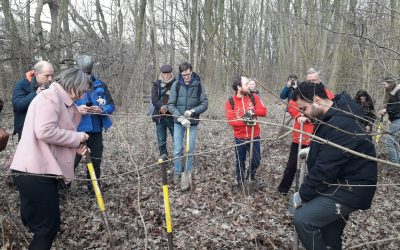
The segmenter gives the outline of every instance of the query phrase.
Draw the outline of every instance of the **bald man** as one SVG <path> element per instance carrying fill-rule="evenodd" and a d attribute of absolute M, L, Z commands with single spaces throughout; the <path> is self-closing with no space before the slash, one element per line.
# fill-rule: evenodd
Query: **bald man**
<path fill-rule="evenodd" d="M 27 72 L 24 78 L 18 81 L 15 86 L 13 91 L 12 98 L 12 102 L 14 113 L 14 134 L 18 134 L 18 140 L 20 140 L 25 119 L 26 115 L 29 105 L 35 96 L 45 89 L 50 85 L 53 80 L 54 76 L 54 70 L 53 65 L 46 61 L 40 61 L 34 65 L 33 70 Z"/>

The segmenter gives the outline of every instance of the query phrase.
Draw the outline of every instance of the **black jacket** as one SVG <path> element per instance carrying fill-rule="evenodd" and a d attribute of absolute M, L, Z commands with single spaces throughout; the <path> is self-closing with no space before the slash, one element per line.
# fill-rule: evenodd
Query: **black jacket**
<path fill-rule="evenodd" d="M 400 89 L 399 91 L 397 86 L 394 91 L 395 91 L 395 94 L 391 93 L 390 98 L 387 105 L 386 106 L 386 110 L 390 121 L 394 121 L 395 120 L 400 119 Z"/>
<path fill-rule="evenodd" d="M 27 111 L 30 104 L 36 95 L 36 91 L 38 87 L 35 76 L 31 81 L 25 78 L 17 82 L 14 88 L 12 95 L 12 103 L 14 114 L 14 133 L 21 133 L 24 123 Z"/>
<path fill-rule="evenodd" d="M 375 186 L 367 187 L 346 186 L 346 184 L 353 185 L 375 185 L 377 182 L 377 163 L 345 152 L 337 148 L 313 140 L 311 144 L 307 162 L 309 173 L 301 187 L 299 192 L 302 200 L 306 202 L 311 200 L 320 195 L 325 195 L 341 204 L 348 206 L 355 209 L 367 209 L 370 207 L 376 188 Z M 358 116 L 362 116 L 362 112 L 360 108 L 351 98 L 347 93 L 344 92 L 335 96 L 334 104 L 320 120 L 328 124 L 318 123 L 315 125 L 314 134 L 317 136 L 339 145 L 376 158 L 375 148 L 369 135 L 352 135 L 356 133 L 364 133 L 363 127 L 353 115 L 342 112 L 341 110 L 353 113 Z M 343 186 L 332 186 L 328 184 L 343 184 Z M 350 134 L 339 131 L 335 127 L 350 133 Z"/>
<path fill-rule="evenodd" d="M 162 82 L 162 80 L 157 80 L 153 82 L 151 93 L 151 101 L 154 106 L 154 109 L 152 115 L 152 120 L 157 123 L 161 122 L 160 121 L 161 116 L 160 115 L 160 111 L 161 107 L 168 104 L 168 101 L 171 87 L 176 80 L 174 76 L 169 82 L 165 83 Z M 165 114 L 170 115 L 169 111 Z M 172 119 L 174 118 L 170 116 L 168 116 Z"/>

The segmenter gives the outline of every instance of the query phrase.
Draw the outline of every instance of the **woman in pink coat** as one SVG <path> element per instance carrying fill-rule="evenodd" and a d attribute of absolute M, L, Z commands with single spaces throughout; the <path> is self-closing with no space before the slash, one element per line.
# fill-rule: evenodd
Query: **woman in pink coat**
<path fill-rule="evenodd" d="M 89 86 L 89 76 L 79 69 L 68 69 L 60 74 L 50 86 L 35 97 L 28 109 L 21 139 L 17 147 L 11 166 L 14 182 L 20 194 L 20 211 L 22 221 L 34 234 L 28 249 L 50 249 L 53 241 L 60 227 L 60 220 L 59 197 L 57 185 L 59 181 L 70 182 L 74 175 L 74 159 L 76 153 L 84 155 L 88 149 L 81 144 L 88 139 L 88 135 L 82 132 L 76 132 L 76 128 L 80 122 L 81 116 L 74 102 L 86 92 Z"/>

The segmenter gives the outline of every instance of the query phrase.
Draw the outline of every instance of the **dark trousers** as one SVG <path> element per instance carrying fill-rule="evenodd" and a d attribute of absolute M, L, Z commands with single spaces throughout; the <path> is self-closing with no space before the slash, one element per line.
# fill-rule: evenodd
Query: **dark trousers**
<path fill-rule="evenodd" d="M 342 241 L 341 237 L 350 214 L 356 210 L 355 209 L 342 205 L 331 199 L 323 196 L 317 196 L 316 198 L 304 204 L 295 211 L 294 218 L 294 224 L 299 237 L 306 249 L 327 249 L 328 246 L 332 250 L 338 250 L 342 249 Z"/>
<path fill-rule="evenodd" d="M 249 143 L 242 145 L 238 145 L 240 144 L 251 141 L 250 139 L 241 139 L 235 138 L 235 142 L 236 146 L 235 145 L 236 165 L 236 177 L 238 184 L 241 184 L 244 180 L 249 178 L 248 173 L 246 173 L 246 155 L 247 153 L 250 149 L 250 143 Z M 254 140 L 258 140 L 253 142 L 253 155 L 252 160 L 250 166 L 250 175 L 252 180 L 254 180 L 256 171 L 260 164 L 261 157 L 260 152 L 260 140 L 259 142 L 260 137 L 255 137 Z"/>
<path fill-rule="evenodd" d="M 20 195 L 20 212 L 22 221 L 24 225 L 28 226 L 33 233 L 33 238 L 29 246 L 29 250 L 38 249 L 50 249 L 56 235 L 60 228 L 60 221 L 59 196 L 57 185 L 58 181 L 56 178 L 52 178 L 40 176 L 34 176 L 18 171 L 12 170 L 13 175 L 12 177 Z"/>
<path fill-rule="evenodd" d="M 166 141 L 167 141 L 167 130 L 169 130 L 171 137 L 172 138 L 173 138 L 174 130 L 174 126 L 173 117 L 161 116 L 160 118 L 160 122 L 156 124 L 156 132 L 157 136 L 158 146 L 160 152 L 160 156 L 164 154 L 168 156 Z"/>
<path fill-rule="evenodd" d="M 296 173 L 297 167 L 298 149 L 298 145 L 300 144 L 292 142 L 290 149 L 289 156 L 289 157 L 286 168 L 284 172 L 282 180 L 278 187 L 278 191 L 281 192 L 286 193 L 289 191 L 294 179 Z M 302 145 L 302 148 L 308 147 L 306 145 Z"/>
<path fill-rule="evenodd" d="M 90 151 L 91 158 L 95 172 L 97 178 L 100 178 L 101 174 L 101 170 L 100 166 L 102 161 L 103 148 L 103 143 L 102 132 L 86 132 L 89 136 L 89 138 L 86 142 L 87 147 L 91 150 Z M 77 154 L 75 158 L 75 162 L 74 164 L 75 170 L 78 166 L 81 159 L 83 157 Z M 88 188 L 90 189 L 92 188 L 91 183 L 92 182 L 88 181 Z M 87 179 L 90 179 L 89 171 L 87 171 Z"/>

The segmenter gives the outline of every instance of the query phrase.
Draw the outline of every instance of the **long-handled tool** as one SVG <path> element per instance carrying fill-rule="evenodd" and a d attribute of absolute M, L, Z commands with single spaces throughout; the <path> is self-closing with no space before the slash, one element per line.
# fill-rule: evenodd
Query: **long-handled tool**
<path fill-rule="evenodd" d="M 373 135 L 373 140 L 375 143 L 379 143 L 379 142 L 381 138 L 382 134 L 381 134 L 383 126 L 383 121 L 384 115 L 381 115 L 380 118 L 380 120 L 377 126 L 377 133 L 374 137 Z"/>
<path fill-rule="evenodd" d="M 190 143 L 189 145 L 190 139 L 190 126 L 186 128 L 186 136 L 185 155 L 186 153 L 185 160 L 185 168 L 182 174 L 181 175 L 181 189 L 184 190 L 190 189 L 188 188 L 192 186 L 191 172 L 188 171 L 189 154 L 190 150 Z"/>
<path fill-rule="evenodd" d="M 93 184 L 93 189 L 95 193 L 98 205 L 101 213 L 102 219 L 105 225 L 105 227 L 109 235 L 110 244 L 112 249 L 116 248 L 115 247 L 113 238 L 110 226 L 108 221 L 108 217 L 106 211 L 105 206 L 96 176 L 91 158 L 89 150 L 86 153 L 85 157 L 85 161 L 91 180 L 92 186 Z"/>
<path fill-rule="evenodd" d="M 247 171 L 247 180 L 245 180 L 246 185 L 245 186 L 246 193 L 249 195 L 253 193 L 254 191 L 254 181 L 252 177 L 252 171 L 253 173 L 252 165 L 254 154 L 253 156 L 254 141 L 254 137 L 255 123 L 252 127 L 251 125 L 251 138 L 249 152 L 249 163 Z"/>
<path fill-rule="evenodd" d="M 163 192 L 164 201 L 165 213 L 166 227 L 168 243 L 169 249 L 171 250 L 174 248 L 173 243 L 173 236 L 171 218 L 170 208 L 169 199 L 169 191 L 167 181 L 167 164 L 169 163 L 164 161 L 168 158 L 167 157 L 164 153 L 158 161 L 158 165 L 159 163 L 161 167 L 162 182 Z"/>
<path fill-rule="evenodd" d="M 301 186 L 300 180 L 303 181 L 303 179 L 301 176 L 300 178 L 301 166 L 300 152 L 302 148 L 303 133 L 304 124 L 302 121 L 300 124 L 300 131 L 298 148 L 297 163 L 296 179 L 296 183 L 295 190 L 298 191 L 300 186 Z M 296 230 L 294 230 L 294 236 L 292 249 L 295 250 L 297 250 L 299 246 L 299 238 Z M 294 210 L 293 213 L 294 215 Z"/>

